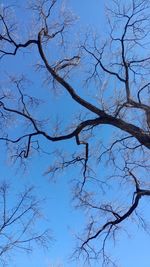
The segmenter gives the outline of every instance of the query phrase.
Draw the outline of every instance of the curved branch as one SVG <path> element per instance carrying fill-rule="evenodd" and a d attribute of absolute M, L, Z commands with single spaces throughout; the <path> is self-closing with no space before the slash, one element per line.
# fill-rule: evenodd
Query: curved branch
<path fill-rule="evenodd" d="M 64 87 L 75 101 L 84 107 L 96 114 L 100 116 L 104 115 L 105 114 L 104 111 L 103 111 L 99 109 L 95 106 L 90 103 L 79 96 L 72 87 L 72 86 L 56 73 L 56 72 L 49 64 L 44 53 L 42 46 L 42 40 L 41 40 L 44 29 L 43 29 L 39 32 L 38 37 L 38 47 L 40 55 L 48 71 L 56 81 Z"/>
<path fill-rule="evenodd" d="M 139 193 L 139 194 L 136 195 L 135 199 L 133 204 L 124 215 L 120 216 L 121 215 L 117 216 L 117 219 L 110 221 L 109 221 L 102 226 L 95 234 L 87 238 L 86 241 L 84 241 L 81 247 L 82 250 L 86 244 L 87 245 L 91 240 L 95 239 L 106 229 L 110 226 L 113 227 L 119 224 L 126 219 L 134 212 L 137 207 L 139 203 L 139 201 L 141 197 L 141 196 L 148 195 L 143 193 L 143 195 Z M 149 194 L 150 196 L 150 192 L 149 190 Z"/>

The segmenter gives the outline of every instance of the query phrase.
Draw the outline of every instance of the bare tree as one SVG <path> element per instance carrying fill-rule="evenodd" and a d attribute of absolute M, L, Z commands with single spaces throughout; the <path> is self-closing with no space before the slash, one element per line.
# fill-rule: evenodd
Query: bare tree
<path fill-rule="evenodd" d="M 150 100 L 149 93 L 150 83 L 149 79 L 150 69 L 149 43 L 150 29 L 150 1 L 144 0 L 112 1 L 107 9 L 109 34 L 101 38 L 88 34 L 81 40 L 82 44 L 77 46 L 72 45 L 74 40 L 69 31 L 70 26 L 74 27 L 74 16 L 56 0 L 30 2 L 30 10 L 34 16 L 34 22 L 26 27 L 30 28 L 27 33 L 19 35 L 21 26 L 15 21 L 13 7 L 2 7 L 0 18 L 1 28 L 0 38 L 1 42 L 0 56 L 3 63 L 7 65 L 12 55 L 14 58 L 23 56 L 22 52 L 28 51 L 27 60 L 31 57 L 34 67 L 28 70 L 29 77 L 34 76 L 35 67 L 39 74 L 38 79 L 44 77 L 44 83 L 40 83 L 37 87 L 42 93 L 44 103 L 40 103 L 40 93 L 32 96 L 29 92 L 32 84 L 28 85 L 26 80 L 22 74 L 18 77 L 9 75 L 11 93 L 6 92 L 2 87 L 0 99 L 0 113 L 1 125 L 6 125 L 5 129 L 1 126 L 1 135 L 0 140 L 5 143 L 13 159 L 20 159 L 22 164 L 35 152 L 52 153 L 51 144 L 46 152 L 47 143 L 56 142 L 56 149 L 52 154 L 57 158 L 49 167 L 46 173 L 52 176 L 67 168 L 69 177 L 69 167 L 77 166 L 81 174 L 74 181 L 74 197 L 77 207 L 86 209 L 89 222 L 79 240 L 79 245 L 76 252 L 83 254 L 87 260 L 96 259 L 102 256 L 103 265 L 114 264 L 106 251 L 107 241 L 115 237 L 123 222 L 134 218 L 136 223 L 147 229 L 146 223 L 139 213 L 139 204 L 143 198 L 150 195 L 149 175 L 150 165 L 149 159 L 150 139 Z M 57 119 L 58 112 L 53 111 L 53 105 L 49 96 L 52 92 L 63 92 L 60 97 L 61 104 L 60 109 L 61 120 Z M 11 130 L 7 126 L 10 121 L 17 120 L 21 127 L 11 136 Z M 61 147 L 61 142 L 71 140 L 70 149 L 66 148 L 67 154 Z M 69 117 L 65 107 L 65 103 L 68 99 L 70 95 Z M 53 118 L 56 112 L 55 125 Z M 32 109 L 35 104 L 37 109 Z M 26 124 L 22 128 L 22 122 Z M 34 29 L 31 34 L 30 29 Z M 47 92 L 44 87 L 48 87 Z"/>
<path fill-rule="evenodd" d="M 41 213 L 40 209 L 41 201 L 36 198 L 33 193 L 33 187 L 24 188 L 26 189 L 21 192 L 16 194 L 16 196 L 12 194 L 10 186 L 5 182 L 3 182 L 0 187 L 0 206 L 1 210 L 0 221 L 0 261 L 2 265 L 8 263 L 11 258 L 13 253 L 18 251 L 22 251 L 31 252 L 33 248 L 34 242 L 41 246 L 47 247 L 49 239 L 49 230 L 40 230 L 36 229 L 36 223 L 41 217 Z"/>

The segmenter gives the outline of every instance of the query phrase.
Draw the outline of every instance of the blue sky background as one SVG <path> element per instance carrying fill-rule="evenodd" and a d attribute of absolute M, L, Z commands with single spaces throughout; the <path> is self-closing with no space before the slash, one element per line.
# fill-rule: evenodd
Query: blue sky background
<path fill-rule="evenodd" d="M 50 227 L 52 230 L 52 235 L 54 238 L 48 251 L 43 251 L 37 247 L 31 255 L 25 255 L 21 253 L 14 254 L 12 262 L 7 266 L 15 267 L 24 266 L 33 267 L 82 267 L 83 263 L 71 262 L 68 259 L 71 254 L 76 243 L 74 236 L 75 232 L 79 232 L 85 219 L 81 211 L 75 210 L 73 208 L 72 197 L 70 187 L 68 181 L 76 175 L 75 171 L 70 173 L 65 173 L 61 175 L 53 182 L 49 182 L 48 177 L 43 175 L 43 173 L 46 169 L 52 158 L 47 156 L 35 156 L 29 164 L 25 173 L 18 171 L 11 166 L 5 156 L 5 153 L 1 153 L 0 163 L 1 179 L 5 179 L 9 181 L 14 189 L 14 192 L 20 190 L 24 184 L 34 184 L 36 187 L 37 196 L 46 197 L 46 202 L 43 208 L 43 213 L 45 216 L 44 227 Z M 150 256 L 149 252 L 150 242 L 150 236 L 145 234 L 144 232 L 130 225 L 128 234 L 122 231 L 117 238 L 116 246 L 111 245 L 110 249 L 113 257 L 117 259 L 121 267 L 149 267 L 150 263 Z M 77 26 L 80 33 L 90 26 L 97 31 L 100 31 L 102 36 L 106 30 L 106 21 L 104 9 L 104 1 L 100 0 L 71 0 L 69 1 L 65 1 L 65 5 L 71 8 L 75 14 L 79 17 Z M 67 112 L 67 105 L 71 105 L 68 97 L 64 106 L 56 99 L 55 109 L 59 107 Z M 7 72 L 13 72 L 14 68 L 14 58 L 10 58 L 10 63 L 7 67 Z M 149 214 L 149 209 L 148 204 L 143 201 L 142 204 L 142 210 L 146 209 Z M 13 1 L 9 0 L 2 2 L 10 5 Z M 100 265 L 95 263 L 91 267 L 100 267 Z M 15 71 L 19 70 L 19 65 L 15 65 Z M 24 55 L 25 60 L 28 55 Z M 73 145 L 70 141 L 69 146 Z M 77 80 L 73 82 L 77 84 Z M 51 144 L 51 146 L 55 146 L 55 144 Z M 19 55 L 17 59 L 19 61 Z"/>

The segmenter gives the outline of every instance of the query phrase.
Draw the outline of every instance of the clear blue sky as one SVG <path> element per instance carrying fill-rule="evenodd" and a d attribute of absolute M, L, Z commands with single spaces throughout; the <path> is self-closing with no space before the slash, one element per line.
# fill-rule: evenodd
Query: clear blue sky
<path fill-rule="evenodd" d="M 32 254 L 27 256 L 22 253 L 14 254 L 13 260 L 9 266 L 12 267 L 63 267 L 82 267 L 82 262 L 80 266 L 75 262 L 69 262 L 68 258 L 71 254 L 76 244 L 74 234 L 81 230 L 84 219 L 81 211 L 73 210 L 73 205 L 71 201 L 71 192 L 68 180 L 71 180 L 75 175 L 75 171 L 71 173 L 65 173 L 59 176 L 56 182 L 49 182 L 47 176 L 43 176 L 43 173 L 52 158 L 35 156 L 29 165 L 25 174 L 16 171 L 7 161 L 5 156 L 1 156 L 0 161 L 1 177 L 2 181 L 4 178 L 9 180 L 14 188 L 19 190 L 23 184 L 35 184 L 37 188 L 36 191 L 41 197 L 46 197 L 46 202 L 43 211 L 46 218 L 43 225 L 52 228 L 52 234 L 54 238 L 48 251 L 43 251 L 36 248 Z M 112 255 L 117 258 L 121 267 L 149 267 L 150 263 L 150 256 L 149 252 L 150 242 L 150 237 L 143 232 L 138 230 L 138 228 L 134 229 L 131 224 L 129 227 L 129 237 L 126 233 L 122 232 L 118 235 L 116 245 L 111 248 Z M 104 1 L 102 0 L 67 0 L 69 1 L 64 1 L 66 6 L 70 7 L 79 18 L 77 25 L 78 29 L 81 33 L 90 26 L 97 31 L 99 30 L 102 36 L 106 28 L 105 22 Z M 59 100 L 56 99 L 55 109 L 56 107 L 64 108 L 64 112 L 68 112 L 66 106 L 70 105 L 69 98 L 66 99 L 65 107 L 60 104 Z M 9 67 L 7 67 L 7 72 L 14 70 L 14 61 L 11 57 Z M 14 1 L 6 0 L 4 3 L 8 4 Z M 93 264 L 93 267 L 100 267 L 100 265 Z M 147 207 L 145 203 L 143 205 L 143 209 Z M 16 70 L 20 68 L 16 64 Z M 23 55 L 24 59 L 27 55 Z M 74 144 L 70 143 L 70 147 Z"/>

